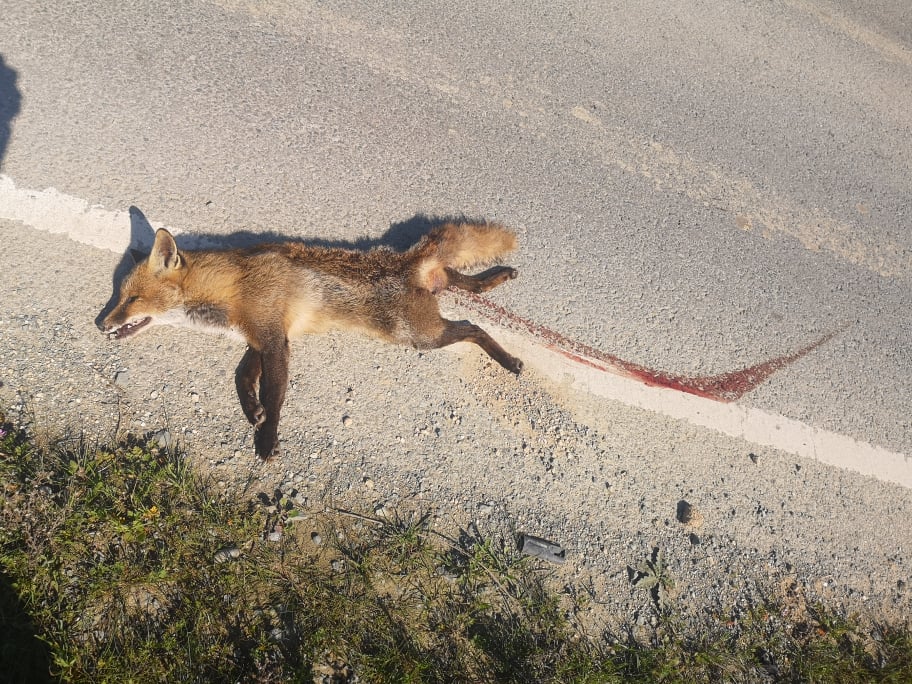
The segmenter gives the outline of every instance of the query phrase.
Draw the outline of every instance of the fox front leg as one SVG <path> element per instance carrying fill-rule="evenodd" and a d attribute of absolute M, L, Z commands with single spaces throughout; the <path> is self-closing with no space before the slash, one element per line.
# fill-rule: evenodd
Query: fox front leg
<path fill-rule="evenodd" d="M 254 439 L 256 454 L 265 460 L 275 455 L 278 447 L 278 423 L 287 388 L 290 353 L 287 338 L 278 343 L 266 346 L 259 352 L 261 369 L 259 395 L 260 403 L 266 415 L 256 428 Z"/>
<path fill-rule="evenodd" d="M 258 428 L 265 420 L 265 411 L 257 396 L 257 386 L 259 382 L 262 370 L 261 353 L 252 347 L 248 347 L 236 370 L 235 377 L 237 394 L 244 414 L 250 423 Z"/>

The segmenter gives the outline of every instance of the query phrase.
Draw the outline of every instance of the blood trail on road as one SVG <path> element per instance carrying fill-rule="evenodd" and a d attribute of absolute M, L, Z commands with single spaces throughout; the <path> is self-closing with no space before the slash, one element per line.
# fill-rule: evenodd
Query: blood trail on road
<path fill-rule="evenodd" d="M 824 344 L 846 328 L 839 328 L 793 353 L 777 357 L 740 370 L 709 376 L 686 377 L 655 370 L 629 361 L 569 338 L 555 331 L 520 316 L 480 295 L 453 290 L 462 304 L 502 326 L 521 331 L 533 337 L 546 346 L 577 362 L 605 372 L 614 372 L 640 381 L 649 386 L 666 388 L 721 402 L 730 402 L 738 400 L 745 394 L 755 389 L 773 374 L 793 363 Z"/>

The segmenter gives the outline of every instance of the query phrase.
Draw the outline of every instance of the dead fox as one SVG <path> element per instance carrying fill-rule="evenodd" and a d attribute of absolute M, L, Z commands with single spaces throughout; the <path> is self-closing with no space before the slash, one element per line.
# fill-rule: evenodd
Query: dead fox
<path fill-rule="evenodd" d="M 179 250 L 172 235 L 164 229 L 157 230 L 151 254 L 135 266 L 121 285 L 118 304 L 104 319 L 101 328 L 111 339 L 125 339 L 160 323 L 236 335 L 249 345 L 236 371 L 236 388 L 244 414 L 255 427 L 255 453 L 265 459 L 275 455 L 278 445 L 278 424 L 289 375 L 289 339 L 335 328 L 359 330 L 388 342 L 408 344 L 420 349 L 438 348 L 462 341 L 474 342 L 506 370 L 518 374 L 523 366 L 480 327 L 466 321 L 452 321 L 441 317 L 435 295 L 449 286 L 481 293 L 517 276 L 516 269 L 501 266 L 472 277 L 457 270 L 489 263 L 516 248 L 515 234 L 499 224 L 463 221 L 440 224 L 408 251 L 399 252 L 383 247 L 364 252 L 338 248 L 315 247 L 296 242 L 268 243 L 244 249 L 214 251 Z"/>

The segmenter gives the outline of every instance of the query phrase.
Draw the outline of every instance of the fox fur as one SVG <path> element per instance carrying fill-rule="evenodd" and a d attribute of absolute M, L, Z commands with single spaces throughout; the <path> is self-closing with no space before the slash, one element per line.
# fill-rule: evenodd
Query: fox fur
<path fill-rule="evenodd" d="M 490 264 L 517 247 L 514 233 L 499 224 L 464 221 L 441 224 L 405 253 L 381 247 L 366 251 L 310 246 L 297 242 L 270 243 L 235 250 L 179 250 L 172 235 L 166 229 L 157 230 L 151 254 L 134 266 L 121 285 L 118 303 L 99 326 L 111 339 L 127 339 L 155 325 L 187 326 L 209 332 L 226 333 L 247 341 L 247 349 L 236 371 L 236 388 L 244 415 L 255 427 L 255 451 L 263 459 L 272 457 L 278 449 L 278 423 L 288 381 L 289 341 L 302 335 L 340 328 L 359 331 L 388 342 L 410 345 L 419 349 L 439 348 L 460 341 L 474 342 L 506 370 L 518 374 L 523 366 L 481 328 L 467 321 L 452 321 L 441 317 L 435 295 L 450 286 L 474 292 L 483 292 L 517 276 L 515 269 L 501 265 L 476 276 L 462 274 L 460 270 Z"/>

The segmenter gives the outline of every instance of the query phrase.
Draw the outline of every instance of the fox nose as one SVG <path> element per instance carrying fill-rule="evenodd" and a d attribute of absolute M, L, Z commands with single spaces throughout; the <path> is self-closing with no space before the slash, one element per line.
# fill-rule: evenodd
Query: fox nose
<path fill-rule="evenodd" d="M 94 322 L 96 326 L 100 331 L 104 333 L 107 327 L 106 322 L 107 318 L 110 314 L 111 310 L 107 307 L 101 311 L 95 319 Z"/>

